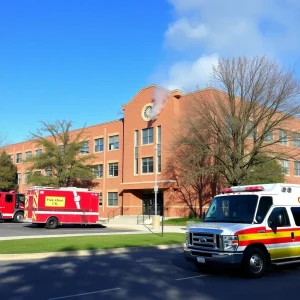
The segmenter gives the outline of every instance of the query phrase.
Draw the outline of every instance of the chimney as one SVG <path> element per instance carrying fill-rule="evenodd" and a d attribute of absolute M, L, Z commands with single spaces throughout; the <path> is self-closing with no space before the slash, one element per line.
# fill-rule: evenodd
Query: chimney
<path fill-rule="evenodd" d="M 182 97 L 182 93 L 183 94 L 181 90 L 177 89 L 176 90 L 172 90 L 171 93 L 172 96 L 178 99 Z"/>

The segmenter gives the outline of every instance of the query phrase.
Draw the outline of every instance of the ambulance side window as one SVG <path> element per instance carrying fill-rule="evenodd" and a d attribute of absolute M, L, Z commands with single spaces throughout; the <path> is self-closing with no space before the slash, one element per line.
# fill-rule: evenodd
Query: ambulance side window
<path fill-rule="evenodd" d="M 10 203 L 14 202 L 13 201 L 13 196 L 8 194 L 7 196 L 6 194 L 5 201 L 5 202 Z"/>
<path fill-rule="evenodd" d="M 292 207 L 291 210 L 296 226 L 300 226 L 300 207 Z"/>
<path fill-rule="evenodd" d="M 277 207 L 275 208 L 274 208 L 268 219 L 268 226 L 272 228 L 273 227 L 286 227 L 290 226 L 290 223 L 288 215 L 285 207 Z M 279 224 L 278 222 L 279 220 Z"/>
<path fill-rule="evenodd" d="M 262 222 L 264 219 L 271 206 L 273 205 L 273 201 L 272 197 L 266 196 L 264 196 L 260 198 L 260 200 L 259 205 L 257 210 L 256 219 L 257 223 L 262 223 Z"/>

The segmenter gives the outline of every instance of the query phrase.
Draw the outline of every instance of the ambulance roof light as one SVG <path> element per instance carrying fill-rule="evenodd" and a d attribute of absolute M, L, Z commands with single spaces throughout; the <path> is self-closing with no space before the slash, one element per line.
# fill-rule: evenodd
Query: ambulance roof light
<path fill-rule="evenodd" d="M 225 188 L 221 190 L 222 195 L 223 194 L 227 193 L 240 192 L 253 192 L 264 191 L 264 187 L 262 186 L 244 186 L 240 187 L 237 187 Z"/>

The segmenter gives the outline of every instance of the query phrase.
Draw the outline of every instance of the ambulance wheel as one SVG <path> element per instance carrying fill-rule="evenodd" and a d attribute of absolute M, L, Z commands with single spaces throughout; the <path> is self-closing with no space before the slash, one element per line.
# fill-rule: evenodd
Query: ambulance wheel
<path fill-rule="evenodd" d="M 49 229 L 53 229 L 57 228 L 58 224 L 58 219 L 55 217 L 51 217 L 47 220 L 46 224 L 46 228 Z"/>
<path fill-rule="evenodd" d="M 267 260 L 264 251 L 259 248 L 253 247 L 249 247 L 251 248 L 246 249 L 244 255 L 242 263 L 242 269 L 244 273 L 247 277 L 254 278 L 259 278 L 263 276 L 266 270 L 267 266 Z"/>
<path fill-rule="evenodd" d="M 23 222 L 24 218 L 24 213 L 20 211 L 16 213 L 15 214 L 13 218 L 13 221 L 17 223 L 19 223 Z"/>

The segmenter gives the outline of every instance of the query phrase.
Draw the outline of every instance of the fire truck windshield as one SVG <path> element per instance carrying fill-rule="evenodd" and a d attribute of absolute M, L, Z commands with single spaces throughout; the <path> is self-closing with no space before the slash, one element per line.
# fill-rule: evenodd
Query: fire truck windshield
<path fill-rule="evenodd" d="M 257 205 L 258 199 L 258 195 L 230 195 L 218 197 L 215 197 L 207 212 L 204 222 L 217 222 L 240 223 L 246 223 L 250 224 L 253 223 L 255 211 Z"/>

